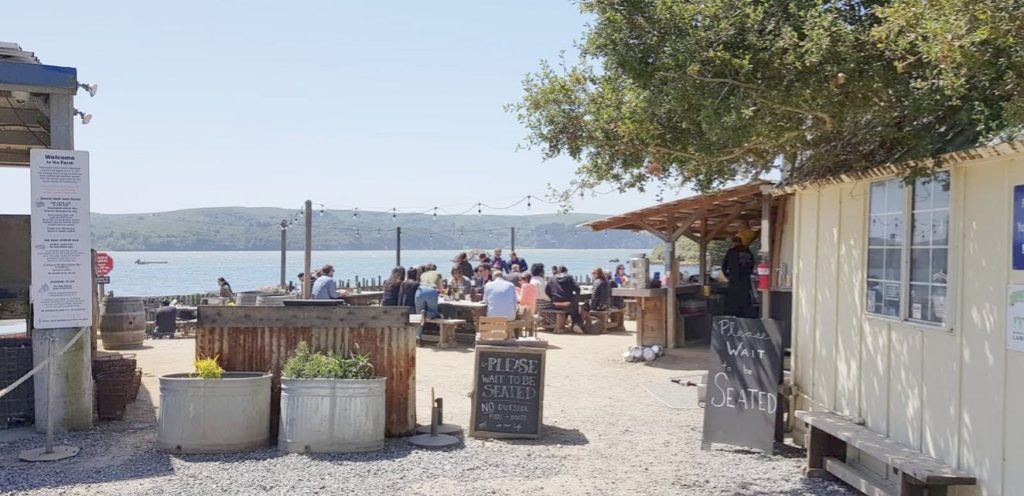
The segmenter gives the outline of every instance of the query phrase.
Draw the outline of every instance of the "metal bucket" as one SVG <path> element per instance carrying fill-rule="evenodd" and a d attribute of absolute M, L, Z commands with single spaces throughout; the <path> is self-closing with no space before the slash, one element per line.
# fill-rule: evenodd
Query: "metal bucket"
<path fill-rule="evenodd" d="M 219 453 L 248 451 L 263 448 L 269 444 L 272 374 L 256 372 L 225 372 L 221 379 L 208 379 L 194 378 L 187 374 L 168 374 L 160 377 L 160 401 L 157 444 L 160 450 L 175 453 Z"/>
<path fill-rule="evenodd" d="M 117 350 L 138 347 L 142 345 L 145 338 L 146 317 L 143 299 L 139 297 L 108 297 L 104 301 L 101 311 L 100 328 L 100 337 L 103 343 L 103 347 L 108 350 Z"/>
<path fill-rule="evenodd" d="M 281 379 L 281 408 L 278 447 L 288 452 L 299 453 L 334 453 L 375 451 L 383 449 L 385 434 L 385 392 L 387 379 L 382 377 L 367 380 L 347 379 Z"/>
<path fill-rule="evenodd" d="M 295 295 L 259 295 L 256 299 L 256 306 L 284 306 L 284 300 L 293 300 L 297 298 Z"/>

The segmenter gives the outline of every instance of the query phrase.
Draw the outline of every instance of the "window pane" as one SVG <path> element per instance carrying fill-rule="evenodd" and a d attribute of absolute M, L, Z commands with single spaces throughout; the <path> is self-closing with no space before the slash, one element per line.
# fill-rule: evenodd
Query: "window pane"
<path fill-rule="evenodd" d="M 945 324 L 946 320 L 946 286 L 932 286 L 931 291 L 931 309 L 930 320 L 936 323 Z"/>
<path fill-rule="evenodd" d="M 948 171 L 936 174 L 932 182 L 932 202 L 933 208 L 949 208 L 949 202 L 950 176 Z"/>
<path fill-rule="evenodd" d="M 904 233 L 903 214 L 894 214 L 886 216 L 886 238 L 889 246 L 902 246 L 903 244 Z"/>
<path fill-rule="evenodd" d="M 884 216 L 871 215 L 869 225 L 869 246 L 884 246 L 886 241 L 885 238 L 885 221 Z"/>
<path fill-rule="evenodd" d="M 933 283 L 946 284 L 948 280 L 948 250 L 943 248 L 941 249 L 935 249 L 931 250 L 931 259 L 930 282 Z"/>
<path fill-rule="evenodd" d="M 940 246 L 948 246 L 949 218 L 949 210 L 937 210 L 932 213 L 931 226 L 932 240 L 932 244 Z"/>
<path fill-rule="evenodd" d="M 868 250 L 868 266 L 867 279 L 884 279 L 884 261 L 885 249 L 872 248 Z"/>
<path fill-rule="evenodd" d="M 929 315 L 929 286 L 920 284 L 911 284 L 910 289 L 910 309 L 908 317 L 914 320 L 928 320 Z"/>
<path fill-rule="evenodd" d="M 911 251 L 911 273 L 910 278 L 911 282 L 927 283 L 931 282 L 931 267 L 930 263 L 931 257 L 931 250 L 924 248 L 916 248 Z"/>
<path fill-rule="evenodd" d="M 887 195 L 886 208 L 886 212 L 902 212 L 904 209 L 904 193 L 902 180 L 894 179 L 885 182 L 886 186 L 886 197 Z"/>
<path fill-rule="evenodd" d="M 882 313 L 883 290 L 882 283 L 877 281 L 869 281 L 867 283 L 866 307 L 868 313 Z"/>
<path fill-rule="evenodd" d="M 929 178 L 920 178 L 915 181 L 913 193 L 913 210 L 932 209 L 932 187 L 933 181 Z"/>
<path fill-rule="evenodd" d="M 885 205 L 886 193 L 886 182 L 877 182 L 871 184 L 870 191 L 870 213 L 875 214 L 887 212 Z"/>
<path fill-rule="evenodd" d="M 933 228 L 931 212 L 926 211 L 924 212 L 913 213 L 912 240 L 912 246 L 926 246 L 931 244 L 932 230 Z"/>
<path fill-rule="evenodd" d="M 899 281 L 901 278 L 901 249 L 885 249 L 884 272 L 884 279 L 892 281 Z"/>
<path fill-rule="evenodd" d="M 882 312 L 883 314 L 895 317 L 899 317 L 900 301 L 900 284 L 895 282 L 886 282 L 883 284 L 884 288 L 884 296 Z"/>

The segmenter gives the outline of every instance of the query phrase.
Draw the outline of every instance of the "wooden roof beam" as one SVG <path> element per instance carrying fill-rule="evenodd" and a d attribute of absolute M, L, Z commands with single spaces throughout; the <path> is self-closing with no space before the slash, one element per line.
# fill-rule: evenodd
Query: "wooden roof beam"
<path fill-rule="evenodd" d="M 733 222 L 738 218 L 749 208 L 754 208 L 750 205 L 744 205 L 735 208 L 724 220 L 716 223 L 716 227 L 707 235 L 706 239 L 713 239 L 729 226 Z"/>

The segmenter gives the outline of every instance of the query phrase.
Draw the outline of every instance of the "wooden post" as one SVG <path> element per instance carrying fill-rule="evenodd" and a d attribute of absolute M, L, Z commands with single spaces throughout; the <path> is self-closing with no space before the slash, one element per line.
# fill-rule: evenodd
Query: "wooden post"
<path fill-rule="evenodd" d="M 396 227 L 396 246 L 395 250 L 396 250 L 395 254 L 396 258 L 396 267 L 401 266 L 401 226 Z"/>
<path fill-rule="evenodd" d="M 760 239 L 760 260 L 771 268 L 772 264 L 770 249 L 771 249 L 771 211 L 772 197 L 762 190 L 761 196 L 762 202 L 761 228 Z M 761 291 L 761 318 L 767 319 L 771 317 L 771 300 L 770 283 L 769 288 Z"/>
<path fill-rule="evenodd" d="M 280 269 L 280 285 L 283 289 L 287 287 L 286 266 L 287 235 L 287 220 L 281 220 L 281 246 Z"/>
<path fill-rule="evenodd" d="M 310 277 L 311 269 L 312 231 L 312 202 L 308 199 L 305 203 L 305 241 L 304 264 L 305 274 L 303 278 L 303 299 L 310 299 L 312 286 Z"/>
<path fill-rule="evenodd" d="M 709 286 L 707 282 L 707 271 L 708 267 L 707 254 L 707 246 L 708 240 L 706 239 L 707 233 L 707 217 L 701 219 L 701 230 L 699 246 L 699 259 L 700 267 L 699 276 L 702 290 L 702 294 L 706 299 L 709 295 Z"/>
<path fill-rule="evenodd" d="M 666 230 L 667 236 L 665 255 L 666 259 L 665 270 L 668 272 L 666 281 L 666 346 L 669 350 L 675 348 L 676 323 L 678 314 L 675 290 L 678 283 L 678 263 L 676 259 L 675 244 L 677 237 L 672 237 L 671 233 L 676 229 L 673 213 L 667 214 Z"/>
<path fill-rule="evenodd" d="M 511 251 L 515 251 L 515 229 L 514 227 L 510 227 L 510 237 L 511 241 L 510 243 L 511 247 L 510 249 Z"/>

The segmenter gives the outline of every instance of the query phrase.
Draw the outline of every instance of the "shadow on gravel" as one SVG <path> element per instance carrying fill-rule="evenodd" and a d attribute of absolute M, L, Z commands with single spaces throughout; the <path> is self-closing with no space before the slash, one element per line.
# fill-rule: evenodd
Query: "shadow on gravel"
<path fill-rule="evenodd" d="M 500 440 L 502 442 L 513 445 L 536 445 L 549 446 L 553 445 L 570 446 L 581 446 L 589 444 L 589 441 L 583 433 L 577 429 L 565 429 L 560 427 L 549 425 L 544 425 L 542 431 L 543 437 L 536 439 L 518 439 Z"/>

